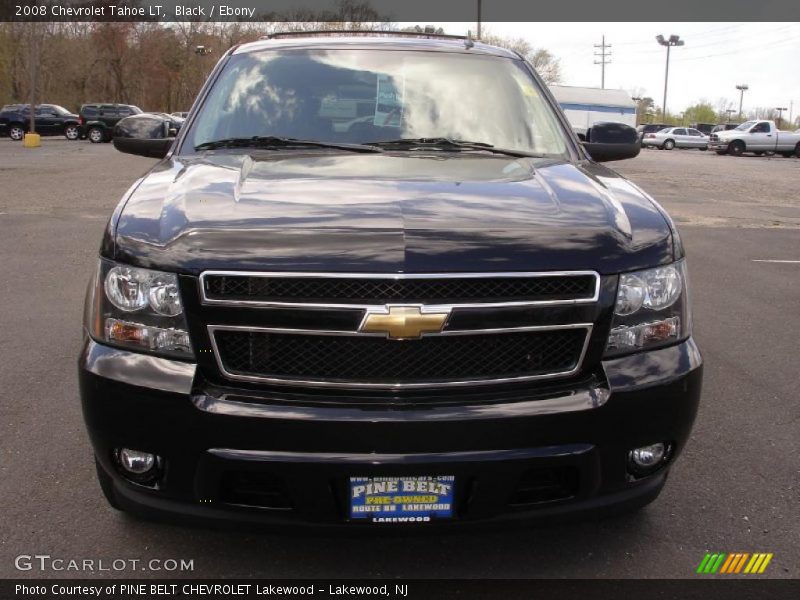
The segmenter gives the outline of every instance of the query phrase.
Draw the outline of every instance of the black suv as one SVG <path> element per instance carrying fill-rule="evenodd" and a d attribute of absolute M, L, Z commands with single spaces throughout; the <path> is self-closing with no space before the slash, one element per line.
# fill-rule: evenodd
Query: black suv
<path fill-rule="evenodd" d="M 35 106 L 34 121 L 36 133 L 45 136 L 63 135 L 69 140 L 77 140 L 79 136 L 79 116 L 58 105 L 50 104 L 41 104 Z M 0 135 L 7 136 L 16 141 L 22 140 L 29 129 L 30 121 L 30 104 L 12 104 L 4 106 L 0 112 Z"/>
<path fill-rule="evenodd" d="M 100 103 L 92 103 L 82 105 L 79 112 L 80 118 L 80 138 L 87 138 L 93 143 L 109 142 L 112 138 L 114 127 L 120 119 L 133 115 L 142 113 L 141 109 L 136 106 L 124 104 Z"/>
<path fill-rule="evenodd" d="M 648 124 L 641 124 L 636 128 L 638 133 L 638 139 L 641 145 L 644 146 L 643 141 L 646 134 L 650 133 L 654 133 L 670 126 L 665 124 L 650 123 Z"/>
<path fill-rule="evenodd" d="M 86 301 L 85 337 L 78 365 L 82 404 L 103 491 L 112 505 L 124 510 L 256 523 L 407 527 L 583 514 L 640 507 L 658 496 L 671 466 L 687 443 L 700 398 L 702 362 L 692 331 L 683 243 L 671 219 L 649 195 L 597 161 L 632 158 L 640 152 L 634 128 L 616 123 L 594 124 L 582 144 L 534 68 L 517 53 L 466 39 L 288 37 L 238 45 L 222 56 L 179 132 L 164 114 L 137 115 L 119 121 L 113 145 L 123 151 L 163 158 L 126 193 L 107 226 Z"/>

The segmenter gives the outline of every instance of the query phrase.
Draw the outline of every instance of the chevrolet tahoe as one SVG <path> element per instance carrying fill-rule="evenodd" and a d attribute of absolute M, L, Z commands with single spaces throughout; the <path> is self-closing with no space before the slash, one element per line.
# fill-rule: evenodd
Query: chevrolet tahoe
<path fill-rule="evenodd" d="M 657 201 L 600 162 L 636 156 L 640 149 L 635 129 L 614 123 L 596 123 L 581 142 L 532 66 L 513 51 L 444 36 L 304 36 L 279 36 L 233 47 L 220 59 L 179 131 L 158 113 L 126 117 L 115 128 L 114 143 L 118 150 L 162 158 L 122 198 L 109 220 L 87 293 L 83 345 L 79 360 L 80 394 L 101 487 L 112 507 L 139 514 L 251 524 L 357 528 L 450 526 L 612 513 L 642 507 L 657 497 L 690 435 L 700 396 L 703 360 L 694 341 L 684 249 L 677 229 Z"/>

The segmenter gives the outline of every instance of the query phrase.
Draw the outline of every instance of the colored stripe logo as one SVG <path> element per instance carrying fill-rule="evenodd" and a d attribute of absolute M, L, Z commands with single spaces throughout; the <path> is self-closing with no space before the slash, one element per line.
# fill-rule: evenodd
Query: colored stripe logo
<path fill-rule="evenodd" d="M 703 559 L 697 569 L 697 574 L 761 574 L 765 571 L 773 556 L 773 553 L 706 553 Z"/>

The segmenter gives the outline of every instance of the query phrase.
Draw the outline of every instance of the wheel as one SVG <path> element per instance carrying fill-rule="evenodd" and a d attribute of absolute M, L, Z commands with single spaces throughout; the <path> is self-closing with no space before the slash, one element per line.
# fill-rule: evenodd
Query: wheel
<path fill-rule="evenodd" d="M 25 132 L 23 127 L 18 125 L 12 125 L 9 129 L 9 136 L 12 140 L 16 141 L 20 141 L 24 138 Z"/>
<path fill-rule="evenodd" d="M 671 150 L 675 147 L 675 143 L 673 140 L 669 139 L 663 143 L 663 148 L 666 150 Z"/>
<path fill-rule="evenodd" d="M 729 143 L 728 151 L 731 155 L 736 156 L 740 156 L 744 153 L 745 149 L 745 144 L 741 141 L 737 140 Z"/>
<path fill-rule="evenodd" d="M 95 457 L 95 462 L 96 472 L 99 484 L 104 495 L 110 506 L 117 510 L 123 510 L 117 502 L 114 490 L 113 481 L 110 475 L 108 475 L 102 467 L 97 459 Z"/>
<path fill-rule="evenodd" d="M 87 138 L 93 143 L 100 143 L 104 141 L 105 135 L 104 131 L 100 128 L 94 127 L 88 131 Z"/>
<path fill-rule="evenodd" d="M 71 124 L 65 127 L 64 134 L 66 139 L 70 141 L 74 141 L 79 139 L 79 130 L 77 125 Z"/>

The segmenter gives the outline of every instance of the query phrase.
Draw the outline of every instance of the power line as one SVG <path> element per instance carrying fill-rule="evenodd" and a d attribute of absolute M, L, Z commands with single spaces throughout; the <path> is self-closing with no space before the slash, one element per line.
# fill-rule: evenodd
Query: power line
<path fill-rule="evenodd" d="M 787 38 L 772 40 L 767 45 L 763 44 L 741 47 L 734 50 L 709 54 L 698 56 L 684 56 L 673 59 L 680 62 L 735 55 L 745 53 L 753 54 L 766 51 L 771 51 L 776 47 L 789 44 L 790 45 L 798 43 L 798 38 L 794 36 Z M 632 65 L 638 65 L 651 64 L 651 60 L 640 60 L 636 61 L 622 60 L 617 64 Z M 637 52 L 637 54 L 644 54 L 644 52 Z M 688 53 L 688 49 L 683 51 Z"/>
<path fill-rule="evenodd" d="M 611 52 L 605 50 L 611 48 L 611 44 L 606 44 L 604 35 L 603 34 L 601 44 L 594 44 L 595 49 L 600 49 L 600 52 L 595 52 L 593 56 L 601 58 L 599 61 L 595 60 L 594 65 L 601 64 L 601 89 L 605 88 L 605 66 L 610 63 Z"/>

